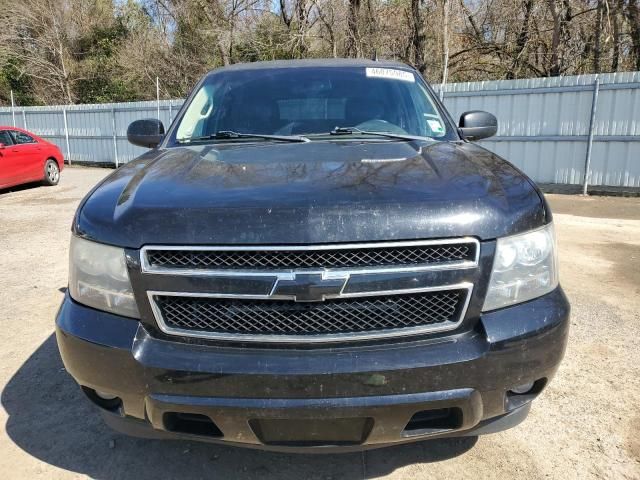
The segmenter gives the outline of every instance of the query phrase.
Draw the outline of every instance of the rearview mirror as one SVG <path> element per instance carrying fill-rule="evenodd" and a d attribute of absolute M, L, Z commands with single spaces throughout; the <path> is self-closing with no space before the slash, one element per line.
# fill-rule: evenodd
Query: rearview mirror
<path fill-rule="evenodd" d="M 465 139 L 472 141 L 490 137 L 496 135 L 498 124 L 496 117 L 490 113 L 483 111 L 469 111 L 462 114 L 459 121 L 459 128 L 461 133 Z"/>
<path fill-rule="evenodd" d="M 163 123 L 159 120 L 155 119 L 144 119 L 132 122 L 127 129 L 127 138 L 130 143 L 134 145 L 146 148 L 153 148 L 157 147 L 164 137 L 165 132 Z"/>

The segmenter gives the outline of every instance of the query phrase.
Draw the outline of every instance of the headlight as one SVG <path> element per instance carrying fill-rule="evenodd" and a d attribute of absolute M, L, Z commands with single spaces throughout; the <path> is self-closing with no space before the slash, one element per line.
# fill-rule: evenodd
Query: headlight
<path fill-rule="evenodd" d="M 483 307 L 483 311 L 493 310 L 532 299 L 550 292 L 558 286 L 558 280 L 555 235 L 552 223 L 542 228 L 522 234 L 498 239 L 496 249 L 490 283 Z"/>
<path fill-rule="evenodd" d="M 94 308 L 129 317 L 139 318 L 139 312 L 133 294 L 126 266 L 125 255 L 123 249 L 93 242 L 74 236 L 71 241 L 70 254 L 69 288 L 71 297 L 78 302 Z"/>

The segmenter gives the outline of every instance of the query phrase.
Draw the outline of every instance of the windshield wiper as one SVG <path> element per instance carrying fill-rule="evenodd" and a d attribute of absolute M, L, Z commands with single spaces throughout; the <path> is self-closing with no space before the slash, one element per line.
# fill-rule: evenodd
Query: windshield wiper
<path fill-rule="evenodd" d="M 355 134 L 376 136 L 399 139 L 408 140 L 435 140 L 431 137 L 423 136 L 417 136 L 406 134 L 397 134 L 389 132 L 368 131 L 362 130 L 356 127 L 339 127 L 337 126 L 328 134 L 333 135 L 350 135 Z"/>
<path fill-rule="evenodd" d="M 275 135 L 251 133 L 243 133 L 227 130 L 222 130 L 213 134 L 195 137 L 181 141 L 181 143 L 187 143 L 195 141 L 222 139 L 256 138 L 292 142 L 309 142 L 310 140 L 304 136 L 290 135 Z"/>

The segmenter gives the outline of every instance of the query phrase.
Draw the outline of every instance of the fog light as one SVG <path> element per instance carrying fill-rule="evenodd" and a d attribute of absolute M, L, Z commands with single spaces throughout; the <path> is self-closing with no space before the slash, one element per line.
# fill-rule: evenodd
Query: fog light
<path fill-rule="evenodd" d="M 119 397 L 107 392 L 95 390 L 89 387 L 81 386 L 82 390 L 91 402 L 104 409 L 109 411 L 116 412 L 122 407 L 122 401 Z"/>
<path fill-rule="evenodd" d="M 95 394 L 100 398 L 104 400 L 114 400 L 118 398 L 117 396 L 104 392 L 98 390 L 94 390 Z"/>
<path fill-rule="evenodd" d="M 521 395 L 525 394 L 532 390 L 534 386 L 534 382 L 528 382 L 530 383 L 523 384 L 518 386 L 511 389 L 510 392 L 514 394 Z"/>

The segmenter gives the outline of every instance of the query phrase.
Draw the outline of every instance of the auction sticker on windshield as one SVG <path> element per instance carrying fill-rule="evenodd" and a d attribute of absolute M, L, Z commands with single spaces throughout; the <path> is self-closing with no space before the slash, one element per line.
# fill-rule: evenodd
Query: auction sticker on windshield
<path fill-rule="evenodd" d="M 441 123 L 437 120 L 428 119 L 427 122 L 432 132 L 437 133 L 443 133 L 444 129 Z"/>
<path fill-rule="evenodd" d="M 413 73 L 407 71 L 396 69 L 372 67 L 366 67 L 366 76 L 369 77 L 386 78 L 399 80 L 411 82 L 415 82 L 415 78 Z"/>

